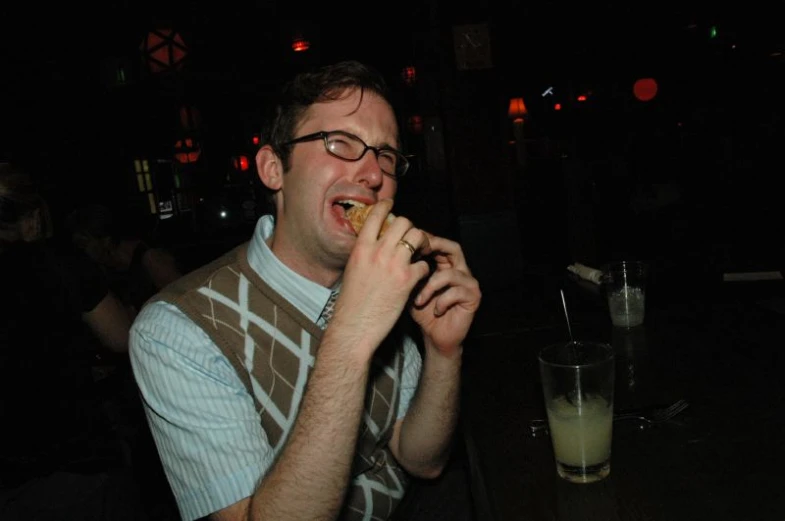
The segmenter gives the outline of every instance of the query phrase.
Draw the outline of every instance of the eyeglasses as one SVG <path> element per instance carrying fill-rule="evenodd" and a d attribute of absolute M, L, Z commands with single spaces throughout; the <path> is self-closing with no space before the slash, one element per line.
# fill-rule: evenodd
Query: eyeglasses
<path fill-rule="evenodd" d="M 389 147 L 377 147 L 369 146 L 357 136 L 343 131 L 322 131 L 303 136 L 282 144 L 282 146 L 288 146 L 304 142 L 323 140 L 326 151 L 337 158 L 352 162 L 360 160 L 368 150 L 373 151 L 383 173 L 396 180 L 404 175 L 409 167 L 409 160 L 401 152 Z"/>

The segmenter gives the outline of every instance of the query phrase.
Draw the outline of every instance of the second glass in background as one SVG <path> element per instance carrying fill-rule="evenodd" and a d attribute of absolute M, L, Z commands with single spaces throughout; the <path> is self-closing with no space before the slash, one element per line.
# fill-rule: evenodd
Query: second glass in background
<path fill-rule="evenodd" d="M 648 267 L 643 261 L 621 261 L 608 264 L 603 267 L 601 281 L 607 298 L 611 320 L 614 326 L 629 328 L 639 326 L 644 323 L 645 311 L 645 304 L 646 282 L 648 274 Z"/>

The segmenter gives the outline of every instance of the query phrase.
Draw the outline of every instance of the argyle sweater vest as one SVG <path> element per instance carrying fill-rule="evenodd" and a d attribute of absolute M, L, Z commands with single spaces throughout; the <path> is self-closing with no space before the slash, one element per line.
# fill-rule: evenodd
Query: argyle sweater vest
<path fill-rule="evenodd" d="M 276 455 L 281 451 L 293 427 L 322 336 L 322 330 L 264 282 L 248 263 L 246 242 L 211 263 L 188 274 L 166 288 L 150 300 L 164 300 L 176 306 L 205 331 L 231 362 L 255 402 L 262 426 Z M 387 447 L 396 418 L 403 365 L 402 333 L 396 327 L 377 352 L 373 360 L 357 447 L 352 465 L 351 481 L 340 520 L 385 519 L 394 511 L 405 491 L 409 480 Z"/>

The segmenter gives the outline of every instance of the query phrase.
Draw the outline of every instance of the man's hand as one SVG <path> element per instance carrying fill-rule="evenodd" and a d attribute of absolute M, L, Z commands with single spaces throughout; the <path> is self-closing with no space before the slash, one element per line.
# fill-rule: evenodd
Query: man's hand
<path fill-rule="evenodd" d="M 375 205 L 358 236 L 344 272 L 341 290 L 329 330 L 340 324 L 342 331 L 342 340 L 356 348 L 364 348 L 366 354 L 371 355 L 389 333 L 399 318 L 417 283 L 429 274 L 429 267 L 425 261 L 412 262 L 412 252 L 401 241 L 411 244 L 414 249 L 429 251 L 427 236 L 424 232 L 413 227 L 411 221 L 403 217 L 396 217 L 382 237 L 378 238 L 381 227 L 392 207 L 392 200 L 383 200 Z M 349 330 L 350 338 L 343 337 L 343 332 Z"/>
<path fill-rule="evenodd" d="M 441 473 L 449 458 L 452 438 L 457 424 L 460 396 L 461 372 L 463 344 L 481 300 L 479 285 L 467 266 L 461 247 L 455 242 L 428 234 L 428 240 L 420 254 L 433 259 L 434 271 L 411 295 L 410 313 L 422 330 L 425 352 L 422 371 L 417 391 L 404 418 L 396 424 L 389 446 L 396 458 L 411 474 L 425 478 L 433 478 Z"/>
<path fill-rule="evenodd" d="M 414 297 L 411 313 L 414 320 L 420 325 L 427 345 L 431 345 L 444 355 L 449 356 L 455 353 L 461 347 L 481 302 L 481 293 L 478 282 L 472 275 L 459 244 L 444 238 L 429 235 L 428 251 L 423 251 L 424 255 L 430 252 L 435 262 L 435 270 L 421 289 Z"/>

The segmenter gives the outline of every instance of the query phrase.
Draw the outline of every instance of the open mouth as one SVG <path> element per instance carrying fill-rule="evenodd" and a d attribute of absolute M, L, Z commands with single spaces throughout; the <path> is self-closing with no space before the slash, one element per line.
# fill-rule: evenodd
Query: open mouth
<path fill-rule="evenodd" d="M 353 207 L 357 207 L 361 208 L 366 206 L 365 204 L 357 201 L 351 200 L 338 200 L 333 203 L 333 206 L 336 207 L 341 208 L 340 213 L 341 217 L 346 218 L 346 211 Z"/>
<path fill-rule="evenodd" d="M 356 235 L 354 228 L 348 218 L 347 213 L 352 207 L 360 208 L 365 207 L 366 204 L 355 200 L 347 199 L 333 201 L 333 213 L 341 223 L 341 224 L 347 231 L 351 231 L 353 235 Z"/>

